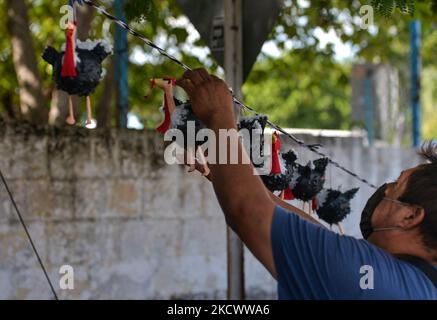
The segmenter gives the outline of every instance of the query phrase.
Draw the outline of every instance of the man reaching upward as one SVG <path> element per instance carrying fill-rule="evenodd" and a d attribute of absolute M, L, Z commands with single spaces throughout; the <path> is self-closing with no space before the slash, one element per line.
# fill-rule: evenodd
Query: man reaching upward
<path fill-rule="evenodd" d="M 418 166 L 402 172 L 397 181 L 382 185 L 369 200 L 363 212 L 361 223 L 364 240 L 338 235 L 311 221 L 304 213 L 270 194 L 259 177 L 253 174 L 253 169 L 242 146 L 238 142 L 239 164 L 210 164 L 210 179 L 228 225 L 236 232 L 258 260 L 263 264 L 278 282 L 278 294 L 280 299 L 437 299 L 435 276 L 437 260 L 437 144 L 430 143 L 424 146 L 423 153 L 431 163 Z M 233 101 L 226 83 L 202 69 L 187 72 L 177 82 L 189 95 L 194 113 L 219 138 L 219 129 L 226 129 L 237 135 L 233 109 Z M 373 281 L 362 284 L 363 270 L 372 270 Z"/>

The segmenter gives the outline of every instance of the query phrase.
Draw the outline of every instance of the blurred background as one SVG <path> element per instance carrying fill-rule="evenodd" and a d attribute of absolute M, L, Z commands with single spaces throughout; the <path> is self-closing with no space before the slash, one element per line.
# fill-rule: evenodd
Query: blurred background
<path fill-rule="evenodd" d="M 435 60 L 435 48 L 437 40 L 435 21 L 436 14 L 432 10 L 432 1 L 416 1 L 414 16 L 395 10 L 389 18 L 375 11 L 374 24 L 365 30 L 361 28 L 360 8 L 367 1 L 328 1 L 322 0 L 304 1 L 285 1 L 279 19 L 264 45 L 258 58 L 243 87 L 245 101 L 260 112 L 269 114 L 273 121 L 284 127 L 298 128 L 349 129 L 365 126 L 352 112 L 352 78 L 354 64 L 385 64 L 396 70 L 399 87 L 399 99 L 397 103 L 396 124 L 386 123 L 396 131 L 390 133 L 386 142 L 398 141 L 405 145 L 411 145 L 410 60 L 410 40 L 409 23 L 414 19 L 420 19 L 422 26 L 422 68 L 423 138 L 428 139 L 437 136 L 436 95 L 435 91 L 437 75 Z M 65 40 L 65 36 L 58 23 L 61 17 L 59 9 L 66 1 L 21 0 L 13 1 L 2 0 L 0 15 L 5 23 L 1 23 L 0 65 L 2 77 L 0 83 L 0 111 L 4 117 L 19 118 L 26 117 L 20 105 L 20 91 L 25 90 L 17 80 L 17 71 L 24 65 L 31 73 L 36 106 L 45 116 L 38 122 L 62 125 L 64 121 L 66 98 L 55 91 L 51 79 L 52 69 L 40 57 L 45 46 L 52 45 L 58 49 Z M 211 71 L 223 76 L 223 71 L 212 57 L 211 52 L 175 0 L 162 1 L 136 1 L 144 4 L 137 8 L 134 3 L 127 6 L 127 15 L 133 27 L 193 68 L 204 66 Z M 163 58 L 136 38 L 128 36 L 128 52 L 129 112 L 138 118 L 129 125 L 136 127 L 154 128 L 162 119 L 157 106 L 161 103 L 161 94 L 155 94 L 147 101 L 143 98 L 148 88 L 148 79 L 168 75 L 179 77 L 182 73 L 180 67 Z M 103 127 L 117 126 L 117 116 L 114 68 L 115 56 L 105 62 L 107 77 L 93 97 L 97 125 Z M 78 11 L 78 39 L 106 38 L 114 44 L 114 25 L 89 6 L 81 6 Z M 100 1 L 109 11 L 114 13 L 114 1 Z M 26 51 L 23 59 L 13 61 L 14 51 Z M 13 24 L 19 24 L 20 28 L 14 28 Z"/>
<path fill-rule="evenodd" d="M 52 0 L 0 0 L 0 165 L 60 296 L 67 299 L 225 298 L 227 293 L 226 227 L 211 187 L 197 175 L 187 175 L 182 168 L 165 164 L 163 158 L 163 139 L 152 130 L 162 122 L 162 94 L 158 89 L 146 100 L 150 79 L 165 76 L 180 77 L 184 71 L 136 38 L 116 30 L 113 23 L 87 5 L 78 6 L 78 39 L 107 39 L 115 48 L 115 54 L 104 61 L 106 76 L 92 97 L 96 130 L 82 129 L 85 119 L 85 99 L 75 99 L 75 110 L 80 126 L 66 126 L 67 95 L 54 89 L 51 66 L 40 58 L 47 44 L 59 49 L 66 39 L 59 25 L 62 15 L 58 9 L 68 1 Z M 261 39 L 260 52 L 245 70 L 241 94 L 246 103 L 305 141 L 324 144 L 327 155 L 376 185 L 396 178 L 400 171 L 420 163 L 416 150 L 422 140 L 437 138 L 437 1 L 283 0 L 275 14 L 271 28 L 263 31 L 268 37 Z M 214 50 L 220 51 L 221 35 L 213 32 L 223 26 L 223 12 L 212 7 L 221 1 L 199 1 L 191 7 L 184 0 L 102 1 L 97 2 L 128 23 L 136 30 L 191 67 L 204 67 L 224 78 L 226 73 Z M 52 296 L 16 216 L 5 188 L 0 185 L 0 299 L 46 299 Z M 330 165 L 327 172 L 327 186 L 344 190 L 358 186 L 361 190 L 352 203 L 353 212 L 344 223 L 348 235 L 359 237 L 358 221 L 361 209 L 373 189 Z M 246 249 L 244 268 L 244 292 L 247 298 L 275 298 L 275 282 Z M 75 290 L 59 290 L 59 267 L 64 264 L 73 265 L 75 272 Z M 314 155 L 284 139 L 282 149 L 295 148 L 302 163 L 315 159 Z M 244 34 L 258 33 L 261 19 L 246 20 Z M 373 23 L 364 24 L 364 4 L 374 9 Z M 261 2 L 245 0 L 245 7 L 257 8 Z M 205 16 L 214 18 L 203 22 L 199 3 L 205 6 Z M 209 38 L 201 35 L 197 30 L 212 34 Z"/>

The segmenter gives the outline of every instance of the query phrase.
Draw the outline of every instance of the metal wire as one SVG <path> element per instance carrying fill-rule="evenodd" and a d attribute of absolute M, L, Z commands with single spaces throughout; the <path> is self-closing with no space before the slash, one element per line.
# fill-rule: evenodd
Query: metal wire
<path fill-rule="evenodd" d="M 40 266 L 46 278 L 55 299 L 59 300 L 58 296 L 50 279 L 46 269 L 38 252 L 26 225 L 19 209 L 16 203 L 12 193 L 4 176 L 1 170 L 0 171 L 0 176 L 12 203 L 16 213 L 23 228 L 25 232 L 27 238 L 30 243 L 33 250 L 36 256 Z"/>
<path fill-rule="evenodd" d="M 192 70 L 192 69 L 170 54 L 150 40 L 143 36 L 133 29 L 127 24 L 109 13 L 102 7 L 90 0 L 83 0 L 83 2 L 89 6 L 94 8 L 99 12 L 118 25 L 126 30 L 134 36 L 140 39 L 150 47 L 157 50 L 162 55 L 180 66 L 187 71 Z M 269 126 L 286 136 L 299 145 L 306 148 L 317 155 L 327 158 L 330 164 L 338 168 L 363 183 L 375 189 L 378 187 L 367 180 L 354 173 L 334 160 L 326 154 L 318 150 L 322 145 L 314 144 L 307 144 L 293 135 L 285 131 L 284 129 L 270 121 L 268 121 Z M 259 115 L 256 110 L 240 101 L 234 97 L 234 102 L 243 108 L 257 115 Z"/>

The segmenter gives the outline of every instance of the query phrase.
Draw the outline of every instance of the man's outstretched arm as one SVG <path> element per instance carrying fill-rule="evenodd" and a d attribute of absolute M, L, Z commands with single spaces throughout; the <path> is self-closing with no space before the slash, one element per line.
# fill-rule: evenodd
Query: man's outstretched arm
<path fill-rule="evenodd" d="M 274 194 L 264 186 L 271 199 L 276 205 L 281 207 L 286 210 L 298 215 L 302 218 L 308 221 L 318 225 L 323 226 L 319 221 L 308 214 L 304 211 L 289 203 L 283 200 L 279 197 Z M 205 167 L 198 162 L 196 160 L 195 166 L 196 170 L 203 174 L 204 174 Z M 204 176 L 207 178 L 211 183 L 211 174 L 209 174 Z M 186 163 L 186 159 L 179 159 L 185 163 Z"/>
<path fill-rule="evenodd" d="M 291 212 L 299 216 L 305 220 L 324 227 L 319 221 L 308 214 L 304 211 L 288 203 L 272 193 L 268 190 L 270 196 L 273 202 L 277 205 L 285 209 L 286 210 Z"/>
<path fill-rule="evenodd" d="M 183 78 L 177 82 L 189 95 L 194 113 L 210 129 L 214 131 L 217 142 L 217 159 L 219 150 L 223 152 L 225 143 L 229 160 L 230 149 L 236 147 L 238 154 L 238 164 L 210 164 L 211 178 L 215 192 L 228 224 L 238 235 L 255 256 L 270 272 L 274 277 L 276 276 L 271 245 L 271 224 L 275 205 L 265 188 L 260 178 L 253 174 L 253 168 L 239 140 L 234 118 L 232 97 L 225 82 L 209 74 L 203 69 L 186 72 Z M 226 141 L 220 141 L 219 136 L 220 129 L 229 130 L 230 140 L 237 141 L 237 145 L 231 145 Z"/>

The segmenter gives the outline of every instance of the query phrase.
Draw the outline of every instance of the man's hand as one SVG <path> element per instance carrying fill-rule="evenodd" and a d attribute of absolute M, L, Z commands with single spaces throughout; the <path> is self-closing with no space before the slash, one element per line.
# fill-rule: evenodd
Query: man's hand
<path fill-rule="evenodd" d="M 235 118 L 233 108 L 233 100 L 228 87 L 224 81 L 213 75 L 211 75 L 204 69 L 198 69 L 186 72 L 181 79 L 176 82 L 176 84 L 182 87 L 188 94 L 192 105 L 193 111 L 200 120 L 209 128 L 235 128 Z"/>

